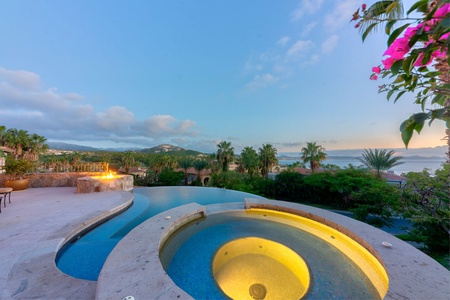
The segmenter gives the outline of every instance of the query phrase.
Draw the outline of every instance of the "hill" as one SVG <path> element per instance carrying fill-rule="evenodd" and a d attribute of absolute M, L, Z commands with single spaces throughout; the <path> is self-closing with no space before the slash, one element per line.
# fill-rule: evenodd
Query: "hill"
<path fill-rule="evenodd" d="M 180 147 L 167 144 L 163 144 L 155 147 L 149 148 L 148 148 L 140 150 L 140 152 L 155 154 L 165 153 L 169 155 L 180 156 L 195 156 L 204 154 L 204 153 L 192 150 L 185 149 Z"/>
<path fill-rule="evenodd" d="M 80 151 L 91 152 L 100 151 L 99 149 L 91 147 L 65 143 L 59 142 L 47 142 L 46 144 L 48 145 L 50 149 L 55 150 L 59 150 L 76 151 Z"/>

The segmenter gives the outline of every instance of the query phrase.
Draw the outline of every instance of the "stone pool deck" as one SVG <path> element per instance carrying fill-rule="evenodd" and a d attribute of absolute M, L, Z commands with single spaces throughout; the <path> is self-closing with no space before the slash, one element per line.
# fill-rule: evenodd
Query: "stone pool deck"
<path fill-rule="evenodd" d="M 67 188 L 35 188 L 12 193 L 11 204 L 7 203 L 0 214 L 0 299 L 95 299 L 120 299 L 131 294 L 139 299 L 190 299 L 189 295 L 178 289 L 163 270 L 158 259 L 158 247 L 167 234 L 192 217 L 234 209 L 244 209 L 244 204 L 221 204 L 204 207 L 194 204 L 189 204 L 158 215 L 141 224 L 121 241 L 108 260 L 98 282 L 76 279 L 64 274 L 57 269 L 54 260 L 60 246 L 82 229 L 108 216 L 124 209 L 131 204 L 133 197 L 132 192 L 118 191 L 84 194 L 77 194 L 75 186 Z M 326 220 L 341 227 L 342 231 L 351 231 L 363 239 L 383 260 L 390 278 L 390 287 L 385 299 L 450 299 L 450 272 L 429 257 L 408 244 L 387 233 L 346 217 L 331 212 L 292 203 L 263 200 L 247 199 L 247 206 L 266 206 L 272 209 L 278 204 L 280 209 L 299 210 Z M 381 245 L 382 240 L 392 244 L 393 248 L 386 248 Z"/>
<path fill-rule="evenodd" d="M 60 187 L 56 188 L 32 188 L 22 191 L 13 192 L 11 196 L 11 204 L 7 203 L 0 214 L 0 299 L 93 299 L 96 291 L 97 282 L 77 279 L 64 274 L 56 268 L 55 261 L 56 253 L 62 244 L 82 229 L 94 223 L 131 205 L 133 197 L 132 192 L 120 191 L 98 193 L 80 194 L 76 193 L 76 187 Z"/>

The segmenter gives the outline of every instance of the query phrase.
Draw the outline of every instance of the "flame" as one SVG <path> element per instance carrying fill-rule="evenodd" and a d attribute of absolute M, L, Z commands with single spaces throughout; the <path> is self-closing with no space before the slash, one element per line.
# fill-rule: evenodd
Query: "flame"
<path fill-rule="evenodd" d="M 114 176 L 110 170 L 109 175 L 104 175 L 100 178 L 105 179 L 113 179 L 114 177 Z"/>

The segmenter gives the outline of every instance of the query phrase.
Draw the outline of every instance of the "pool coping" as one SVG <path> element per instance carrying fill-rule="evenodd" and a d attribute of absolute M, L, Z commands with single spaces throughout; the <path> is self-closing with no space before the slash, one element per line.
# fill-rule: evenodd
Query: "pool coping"
<path fill-rule="evenodd" d="M 194 299 L 176 285 L 164 270 L 159 258 L 159 251 L 165 241 L 176 229 L 193 220 L 209 214 L 224 212 L 231 210 L 242 210 L 250 208 L 264 208 L 297 214 L 318 221 L 335 229 L 349 236 L 358 242 L 376 257 L 385 267 L 389 277 L 389 289 L 384 299 L 450 299 L 450 272 L 433 259 L 414 247 L 390 234 L 359 221 L 325 210 L 291 202 L 272 200 L 246 198 L 244 203 L 227 203 L 202 206 L 196 203 L 192 203 L 174 208 L 161 213 L 144 222 L 129 233 L 113 250 L 106 261 L 97 282 L 96 299 L 122 299 L 128 296 L 132 296 L 136 299 Z M 381 242 L 387 242 L 391 244 L 391 248 L 384 247 Z"/>

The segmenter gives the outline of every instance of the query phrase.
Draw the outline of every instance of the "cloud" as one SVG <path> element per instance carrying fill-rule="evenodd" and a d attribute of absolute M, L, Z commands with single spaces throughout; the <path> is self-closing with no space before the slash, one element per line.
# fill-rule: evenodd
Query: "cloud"
<path fill-rule="evenodd" d="M 151 115 L 143 120 L 137 119 L 133 112 L 122 106 L 113 106 L 101 111 L 96 111 L 92 105 L 84 103 L 84 98 L 76 93 L 58 93 L 57 88 L 43 89 L 38 75 L 32 72 L 0 69 L 0 116 L 1 124 L 9 128 L 20 128 L 44 136 L 50 140 L 95 141 L 105 141 L 121 143 L 132 143 L 150 147 L 156 141 L 177 137 L 184 137 L 191 138 L 198 135 L 195 122 L 191 120 L 179 120 L 173 116 L 167 115 Z"/>
<path fill-rule="evenodd" d="M 334 34 L 329 37 L 322 43 L 321 48 L 323 53 L 330 53 L 335 47 L 336 46 L 339 39 L 339 38 L 340 37 L 335 34 Z"/>
<path fill-rule="evenodd" d="M 135 122 L 136 122 L 134 114 L 126 110 L 126 108 L 117 106 L 114 106 L 109 108 L 104 112 L 97 113 L 97 123 L 100 128 L 107 130 L 122 130 L 125 128 L 127 128 Z"/>
<path fill-rule="evenodd" d="M 267 87 L 273 84 L 278 81 L 278 78 L 270 74 L 259 75 L 258 73 L 253 79 L 253 80 L 246 85 L 246 89 L 250 90 L 254 90 Z"/>
<path fill-rule="evenodd" d="M 300 19 L 303 15 L 308 14 L 313 14 L 318 11 L 321 7 L 323 0 L 302 0 L 293 12 L 292 15 L 291 19 L 292 21 L 296 21 Z"/>
<path fill-rule="evenodd" d="M 304 41 L 305 40 L 299 40 L 287 50 L 286 55 L 288 59 L 297 59 L 304 56 L 314 45 L 313 41 L 308 40 Z"/>
<path fill-rule="evenodd" d="M 338 3 L 335 8 L 331 10 L 331 13 L 326 14 L 324 20 L 324 26 L 331 31 L 336 31 L 344 25 L 348 25 L 349 21 L 349 17 L 354 13 L 355 7 L 359 7 L 359 1 L 355 0 L 344 0 L 340 1 L 335 1 Z"/>
<path fill-rule="evenodd" d="M 317 22 L 312 22 L 308 24 L 304 27 L 302 32 L 301 33 L 302 36 L 306 36 L 317 26 Z"/>
<path fill-rule="evenodd" d="M 286 36 L 283 36 L 277 43 L 277 45 L 280 45 L 284 47 L 290 40 L 290 37 Z"/>
<path fill-rule="evenodd" d="M 25 71 L 19 70 L 8 70 L 0 67 L 0 83 L 7 83 L 13 86 L 27 90 L 34 90 L 39 88 L 41 84 L 40 77 L 36 74 L 32 72 Z"/>

